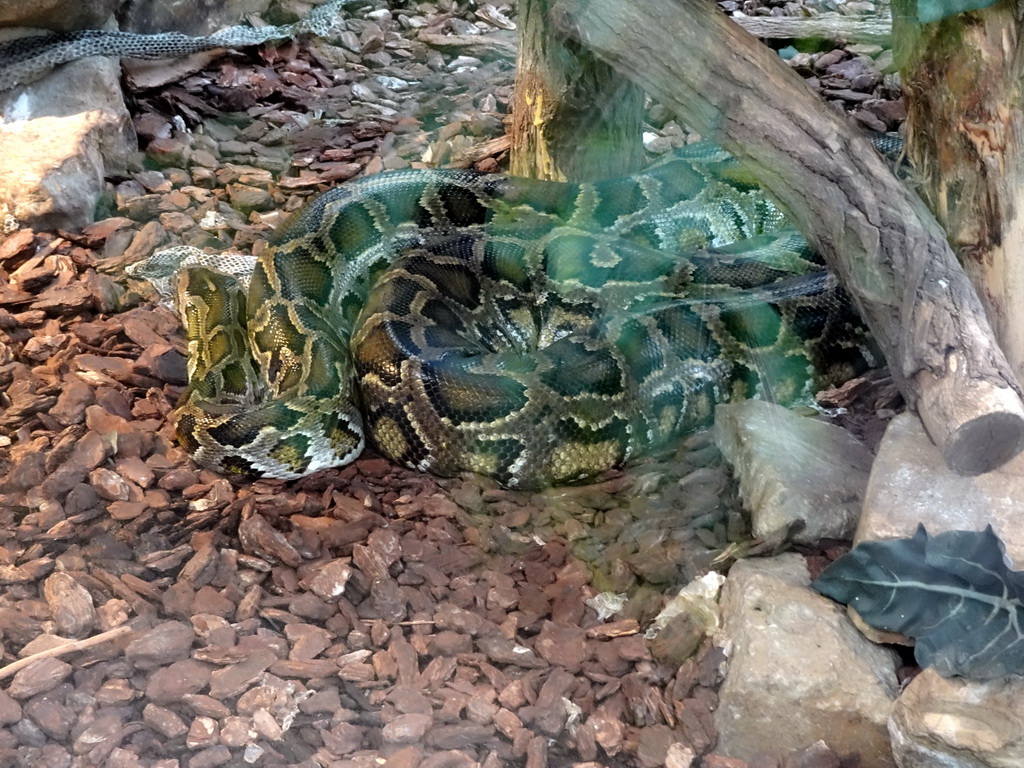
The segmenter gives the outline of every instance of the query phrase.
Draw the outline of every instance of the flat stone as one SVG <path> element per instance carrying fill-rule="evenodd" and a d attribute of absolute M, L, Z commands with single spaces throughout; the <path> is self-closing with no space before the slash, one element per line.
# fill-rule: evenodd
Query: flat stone
<path fill-rule="evenodd" d="M 911 537 L 921 523 L 932 535 L 951 530 L 983 530 L 989 523 L 1005 544 L 1007 554 L 1017 569 L 1024 568 L 1024 528 L 1020 524 L 1020 507 L 1024 494 L 1024 453 L 996 471 L 972 477 L 962 476 L 948 469 L 939 451 L 927 436 L 918 418 L 909 412 L 893 418 L 883 438 L 869 479 L 862 515 L 853 542 Z"/>
<path fill-rule="evenodd" d="M 1024 678 L 1012 677 L 980 682 L 959 678 L 942 678 L 932 669 L 926 669 L 913 680 L 898 698 L 891 711 L 890 728 L 893 752 L 901 768 L 927 768 L 933 766 L 1024 766 Z"/>
<path fill-rule="evenodd" d="M 758 400 L 747 400 L 716 407 L 715 435 L 717 443 L 727 461 L 734 467 L 743 501 L 751 513 L 753 533 L 759 537 L 767 537 L 801 520 L 805 527 L 793 537 L 796 542 L 814 543 L 823 538 L 850 538 L 856 526 L 872 460 L 870 452 L 850 434 L 841 428 L 810 418 L 800 416 L 778 405 Z"/>
<path fill-rule="evenodd" d="M 823 740 L 841 756 L 857 755 L 860 765 L 882 768 L 894 765 L 886 726 L 889 710 L 898 690 L 895 654 L 866 640 L 848 619 L 843 608 L 813 591 L 804 558 L 793 553 L 772 558 L 740 561 L 731 570 L 722 592 L 723 629 L 716 638 L 716 644 L 729 649 L 728 673 L 719 693 L 719 706 L 713 715 L 718 734 L 716 753 L 750 761 L 757 753 L 785 754 Z"/>
<path fill-rule="evenodd" d="M 274 207 L 275 202 L 271 194 L 266 190 L 243 184 L 232 184 L 227 187 L 228 194 L 232 207 L 246 214 L 255 211 L 268 211 Z"/>
<path fill-rule="evenodd" d="M 7 693 L 4 691 L 0 691 L 0 725 L 5 726 L 11 725 L 18 722 L 22 717 L 22 709 L 19 703 Z"/>
<path fill-rule="evenodd" d="M 157 705 L 176 704 L 187 694 L 196 693 L 210 683 L 211 669 L 206 665 L 190 659 L 186 659 L 155 670 L 148 679 L 145 692 L 146 698 Z"/>

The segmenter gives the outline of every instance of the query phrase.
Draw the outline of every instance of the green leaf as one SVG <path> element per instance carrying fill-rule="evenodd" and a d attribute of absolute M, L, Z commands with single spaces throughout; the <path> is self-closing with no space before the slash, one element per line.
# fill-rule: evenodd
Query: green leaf
<path fill-rule="evenodd" d="M 959 675 L 985 680 L 1010 674 L 1024 674 L 1024 572 L 1010 570 L 1003 545 L 990 526 L 983 531 L 950 531 L 930 537 L 922 525 L 912 538 L 862 543 L 830 565 L 812 585 L 824 595 L 851 606 L 872 626 L 916 638 L 915 657 L 920 666 L 932 666 L 943 676 Z"/>
<path fill-rule="evenodd" d="M 917 18 L 920 23 L 931 23 L 962 12 L 984 8 L 994 5 L 997 0 L 917 0 Z"/>

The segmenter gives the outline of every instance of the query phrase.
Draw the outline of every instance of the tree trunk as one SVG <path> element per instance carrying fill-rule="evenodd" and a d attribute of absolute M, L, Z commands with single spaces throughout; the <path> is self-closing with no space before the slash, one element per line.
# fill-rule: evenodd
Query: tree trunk
<path fill-rule="evenodd" d="M 709 0 L 646 0 L 642 5 L 615 0 L 558 0 L 552 11 L 560 27 L 673 110 L 702 134 L 716 139 L 745 164 L 781 204 L 838 275 L 884 351 L 897 384 L 954 470 L 973 475 L 1002 465 L 1024 447 L 1024 410 L 1019 386 L 993 336 L 976 293 L 957 262 L 942 231 L 922 201 L 895 178 L 865 138 L 850 123 L 825 105 L 774 53 L 718 12 Z"/>
<path fill-rule="evenodd" d="M 510 170 L 515 175 L 550 180 L 588 181 L 631 174 L 640 169 L 644 160 L 642 140 L 644 92 L 585 49 L 554 31 L 549 18 L 551 0 L 520 0 L 518 23 L 520 40 L 512 116 L 512 144 Z"/>
<path fill-rule="evenodd" d="M 1021 24 L 1006 1 L 984 10 L 951 17 L 934 24 L 918 25 L 912 19 L 915 3 L 902 0 L 896 6 L 898 22 L 894 29 L 899 45 L 901 74 L 908 97 L 908 150 L 922 194 L 947 234 L 983 302 L 997 337 L 1018 379 L 1024 379 L 1024 206 L 1024 160 L 1021 143 L 1024 138 L 1024 115 L 1021 111 L 1024 63 L 1019 43 Z"/>

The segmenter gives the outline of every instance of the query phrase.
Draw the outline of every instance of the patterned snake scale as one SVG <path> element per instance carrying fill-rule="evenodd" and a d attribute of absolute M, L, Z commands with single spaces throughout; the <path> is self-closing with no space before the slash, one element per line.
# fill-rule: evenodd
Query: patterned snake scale
<path fill-rule="evenodd" d="M 639 176 L 588 184 L 545 182 L 458 170 L 401 170 L 351 182 L 314 198 L 275 234 L 274 242 L 257 259 L 247 292 L 235 279 L 204 267 L 189 267 L 178 273 L 178 302 L 189 344 L 189 383 L 177 414 L 177 436 L 199 463 L 224 473 L 291 478 L 350 462 L 362 452 L 367 432 L 380 451 L 403 465 L 441 475 L 481 472 L 510 487 L 537 488 L 581 481 L 662 448 L 710 420 L 715 404 L 736 396 L 756 395 L 791 404 L 824 383 L 855 372 L 863 338 L 833 279 L 775 207 L 721 150 L 694 144 L 671 161 Z"/>

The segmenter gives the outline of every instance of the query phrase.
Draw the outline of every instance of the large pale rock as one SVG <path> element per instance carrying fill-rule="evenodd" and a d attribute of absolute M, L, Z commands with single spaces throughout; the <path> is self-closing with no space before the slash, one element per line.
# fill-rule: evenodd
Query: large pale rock
<path fill-rule="evenodd" d="M 172 3 L 165 0 L 134 0 L 125 10 L 122 20 L 122 30 L 148 34 L 175 31 L 197 36 L 206 35 L 226 27 L 244 23 L 244 18 L 249 14 L 263 14 L 270 5 L 270 0 L 176 0 Z"/>
<path fill-rule="evenodd" d="M 102 57 L 91 57 L 59 67 L 41 80 L 0 94 L 0 137 L 6 150 L 0 157 L 0 205 L 23 224 L 38 228 L 78 228 L 92 221 L 96 202 L 103 188 L 104 175 L 125 173 L 137 148 L 131 120 L 121 94 L 117 61 Z"/>
<path fill-rule="evenodd" d="M 850 538 L 856 526 L 872 460 L 871 453 L 844 429 L 810 418 L 802 417 L 778 405 L 758 400 L 747 400 L 718 406 L 715 413 L 715 433 L 718 446 L 735 471 L 744 505 L 751 511 L 753 533 L 760 537 L 768 537 L 799 520 L 806 526 L 794 538 L 798 542 L 813 543 L 823 538 Z"/>
<path fill-rule="evenodd" d="M 117 60 L 105 57 L 90 57 L 58 67 L 45 77 L 31 84 L 0 93 L 0 123 L 17 123 L 43 117 L 66 117 L 101 112 L 102 118 L 90 118 L 107 174 L 122 174 L 126 172 L 130 156 L 137 151 L 137 143 L 131 119 L 123 98 L 120 82 L 120 69 Z"/>
<path fill-rule="evenodd" d="M 103 188 L 103 163 L 99 147 L 99 135 L 103 133 L 106 116 L 100 112 L 91 112 L 69 117 L 44 117 L 29 121 L 0 126 L 0 144 L 6 148 L 17 147 L 17 152 L 0 152 L 0 207 L 23 224 L 38 229 L 78 229 L 93 221 L 95 207 Z"/>
<path fill-rule="evenodd" d="M 899 697 L 892 708 L 889 727 L 893 752 L 899 768 L 1014 768 L 1024 765 L 1024 679 L 1015 676 L 981 683 L 958 678 L 944 679 L 931 669 L 927 669 L 915 678 Z"/>
<path fill-rule="evenodd" d="M 118 7 L 120 0 L 33 0 L 29 3 L 24 0 L 0 0 L 0 27 L 14 26 L 35 27 L 57 31 L 68 31 L 102 27 Z"/>
<path fill-rule="evenodd" d="M 823 740 L 840 755 L 859 755 L 858 765 L 882 768 L 894 766 L 886 727 L 891 704 L 899 688 L 895 677 L 896 655 L 867 641 L 850 622 L 842 608 L 813 591 L 803 557 L 792 553 L 768 559 L 740 561 L 732 568 L 722 594 L 723 631 L 717 639 L 728 649 L 729 663 L 714 721 L 719 733 L 717 753 L 748 760 L 761 751 L 781 755 Z"/>
<path fill-rule="evenodd" d="M 862 514 L 854 542 L 910 537 L 922 522 L 931 535 L 950 530 L 982 530 L 990 523 L 1006 545 L 1006 551 L 1018 569 L 1024 568 L 1024 528 L 1021 524 L 1020 512 L 1024 501 L 1024 453 L 996 471 L 973 477 L 961 476 L 948 469 L 939 451 L 930 441 L 916 416 L 906 412 L 893 419 L 884 435 L 870 476 Z"/>

